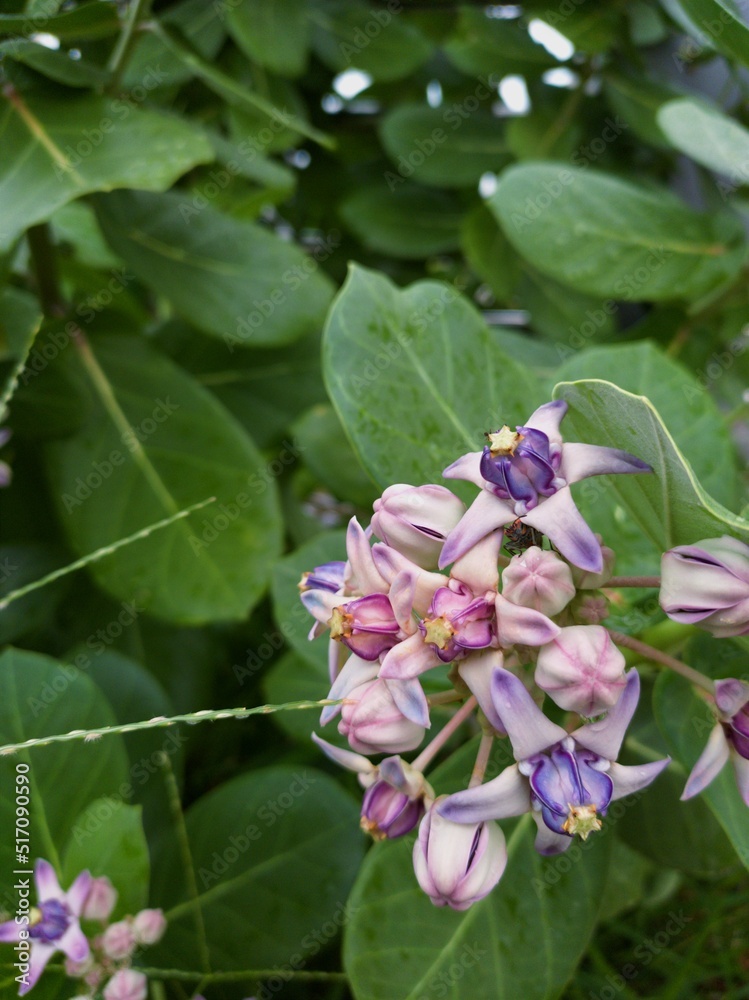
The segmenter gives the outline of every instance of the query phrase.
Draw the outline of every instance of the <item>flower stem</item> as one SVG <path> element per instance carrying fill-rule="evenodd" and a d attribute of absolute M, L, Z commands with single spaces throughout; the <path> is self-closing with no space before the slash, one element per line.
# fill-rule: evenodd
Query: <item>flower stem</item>
<path fill-rule="evenodd" d="M 696 686 L 700 687 L 713 695 L 714 687 L 713 682 L 698 671 L 672 656 L 630 636 L 608 629 L 609 633 L 613 641 L 617 644 L 633 650 L 645 659 L 668 668 L 679 674 Z"/>
<path fill-rule="evenodd" d="M 461 707 L 446 724 L 440 732 L 411 764 L 414 769 L 423 771 L 463 722 L 467 719 L 477 706 L 477 699 L 472 695 Z"/>
<path fill-rule="evenodd" d="M 604 585 L 605 588 L 626 587 L 660 588 L 661 580 L 660 576 L 614 576 L 607 581 Z"/>
<path fill-rule="evenodd" d="M 494 736 L 490 733 L 484 733 L 481 738 L 479 749 L 470 780 L 468 786 L 470 788 L 482 783 L 489 760 L 494 741 Z"/>
<path fill-rule="evenodd" d="M 430 707 L 452 703 L 463 699 L 464 695 L 454 689 L 449 691 L 443 692 L 428 696 L 427 700 Z"/>
<path fill-rule="evenodd" d="M 149 16 L 150 0 L 132 0 L 127 10 L 123 28 L 109 59 L 107 67 L 112 76 L 108 89 L 110 93 L 116 93 L 119 87 L 121 78 L 137 38 L 136 29 L 139 23 Z"/>

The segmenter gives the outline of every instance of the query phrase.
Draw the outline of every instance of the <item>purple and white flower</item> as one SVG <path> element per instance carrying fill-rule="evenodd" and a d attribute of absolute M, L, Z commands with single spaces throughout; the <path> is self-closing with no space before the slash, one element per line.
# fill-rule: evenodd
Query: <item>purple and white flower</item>
<path fill-rule="evenodd" d="M 37 894 L 37 905 L 31 909 L 29 916 L 28 935 L 31 943 L 28 974 L 25 981 L 20 984 L 19 995 L 25 995 L 37 982 L 51 957 L 59 950 L 75 963 L 85 962 L 90 953 L 89 942 L 80 927 L 80 918 L 91 885 L 92 877 L 88 871 L 81 872 L 66 892 L 61 889 L 57 876 L 51 864 L 43 859 L 38 859 L 35 866 L 34 877 Z M 27 928 L 13 920 L 0 924 L 0 941 L 17 943 L 20 939 L 19 930 Z"/>
<path fill-rule="evenodd" d="M 558 636 L 539 651 L 534 680 L 537 685 L 550 696 L 559 707 L 590 718 L 611 709 L 618 699 L 625 685 L 625 657 L 612 641 L 608 631 L 599 625 L 578 625 L 563 628 Z"/>
<path fill-rule="evenodd" d="M 492 693 L 495 710 L 510 738 L 517 763 L 507 768 L 496 778 L 484 784 L 452 795 L 438 807 L 440 814 L 451 821 L 468 824 L 522 815 L 531 811 L 538 828 L 535 848 L 542 854 L 553 854 L 567 850 L 575 833 L 585 840 L 591 832 L 598 830 L 611 802 L 647 786 L 668 764 L 669 758 L 645 765 L 623 766 L 616 761 L 628 725 L 634 713 L 639 696 L 639 676 L 635 670 L 630 670 L 624 691 L 605 719 L 587 724 L 570 734 L 547 718 L 536 705 L 521 680 L 505 669 L 496 669 L 492 681 Z"/>
<path fill-rule="evenodd" d="M 519 520 L 547 536 L 563 556 L 576 566 L 594 573 L 604 570 L 600 544 L 575 505 L 569 488 L 571 484 L 593 475 L 652 472 L 650 465 L 623 451 L 579 443 L 564 443 L 558 427 L 568 408 L 565 401 L 554 401 L 543 405 L 534 412 L 525 424 L 513 430 L 508 426 L 488 435 L 488 443 L 481 452 L 468 453 L 449 466 L 442 474 L 447 478 L 463 479 L 475 484 L 482 490 L 459 524 L 449 535 L 442 550 L 439 566 L 444 567 L 455 561 L 488 533 Z"/>
<path fill-rule="evenodd" d="M 372 532 L 387 545 L 395 549 L 418 566 L 428 570 L 436 568 L 445 538 L 458 523 L 465 512 L 465 504 L 445 487 L 431 484 L 415 487 L 405 484 L 396 484 L 387 488 L 380 498 L 374 502 L 374 513 L 371 523 Z"/>
<path fill-rule="evenodd" d="M 386 757 L 376 767 L 365 756 L 331 745 L 313 733 L 312 739 L 330 759 L 347 769 L 357 773 L 360 783 L 366 790 L 362 804 L 360 826 L 376 840 L 393 839 L 404 835 L 414 829 L 434 799 L 434 792 L 422 773 L 397 756 Z"/>
<path fill-rule="evenodd" d="M 501 878 L 507 863 L 507 850 L 503 832 L 495 823 L 480 821 L 469 824 L 454 822 L 444 817 L 437 806 L 446 798 L 441 795 L 423 818 L 413 853 L 415 874 L 420 886 L 436 907 L 448 906 L 456 910 L 465 910 L 488 894 Z"/>
<path fill-rule="evenodd" d="M 711 733 L 705 748 L 690 774 L 682 796 L 683 800 L 690 799 L 706 788 L 717 777 L 730 758 L 733 766 L 738 787 L 745 804 L 749 807 L 749 684 L 733 678 L 715 681 L 715 699 L 718 721 Z"/>
<path fill-rule="evenodd" d="M 719 538 L 702 540 L 693 545 L 675 547 L 662 555 L 660 603 L 668 617 L 683 623 L 694 624 L 719 638 L 749 634 L 749 546 L 729 536 Z"/>

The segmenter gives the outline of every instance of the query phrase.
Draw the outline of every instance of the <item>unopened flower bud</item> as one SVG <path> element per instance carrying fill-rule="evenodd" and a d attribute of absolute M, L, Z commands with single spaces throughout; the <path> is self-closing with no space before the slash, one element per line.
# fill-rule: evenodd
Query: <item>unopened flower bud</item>
<path fill-rule="evenodd" d="M 602 543 L 601 536 L 596 534 L 596 538 L 600 546 L 603 564 L 603 568 L 601 572 L 596 573 L 585 570 L 573 565 L 571 566 L 573 582 L 578 590 L 597 589 L 604 587 L 613 574 L 616 556 L 613 550 Z"/>
<path fill-rule="evenodd" d="M 104 1000 L 146 1000 L 147 994 L 147 978 L 145 974 L 132 969 L 121 969 L 114 974 L 105 987 L 103 991 Z"/>
<path fill-rule="evenodd" d="M 612 641 L 606 629 L 598 625 L 584 626 L 563 627 L 559 636 L 540 649 L 535 675 L 536 684 L 549 695 L 559 707 L 590 717 L 610 709 L 617 701 L 626 683 L 624 657 Z"/>
<path fill-rule="evenodd" d="M 445 538 L 458 523 L 465 512 L 465 505 L 450 490 L 438 485 L 426 485 L 415 487 L 404 484 L 397 484 L 386 489 L 381 498 L 375 501 L 371 528 L 376 536 L 424 569 L 436 569 Z"/>
<path fill-rule="evenodd" d="M 703 540 L 693 545 L 676 547 L 662 556 L 660 604 L 667 615 L 676 621 L 693 624 L 720 638 L 749 634 L 749 546 L 727 535 L 720 538 Z"/>
<path fill-rule="evenodd" d="M 135 950 L 137 943 L 130 920 L 122 920 L 111 925 L 106 929 L 101 937 L 102 949 L 106 955 L 116 961 L 130 957 Z"/>
<path fill-rule="evenodd" d="M 421 822 L 418 838 L 414 846 L 413 858 L 415 873 L 420 886 L 436 906 L 449 906 L 456 910 L 464 910 L 487 895 L 500 879 L 507 862 L 507 852 L 504 833 L 493 821 L 463 824 L 448 820 L 438 814 L 436 808 L 447 796 L 440 796 Z"/>
<path fill-rule="evenodd" d="M 94 960 L 90 954 L 83 961 L 76 961 L 67 956 L 64 963 L 65 973 L 69 978 L 84 978 L 87 974 L 91 972 L 94 967 Z"/>
<path fill-rule="evenodd" d="M 166 929 L 167 922 L 161 909 L 144 909 L 134 916 L 132 923 L 132 929 L 136 942 L 140 945 L 152 945 L 160 940 Z"/>
<path fill-rule="evenodd" d="M 605 620 L 609 615 L 609 605 L 606 597 L 601 594 L 580 594 L 570 609 L 574 622 L 583 625 L 596 625 Z"/>
<path fill-rule="evenodd" d="M 346 696 L 349 703 L 342 706 L 339 732 L 347 738 L 351 747 L 362 754 L 398 753 L 414 749 L 421 743 L 425 731 L 424 727 L 407 719 L 397 707 L 385 680 L 376 679 L 356 687 Z"/>
<path fill-rule="evenodd" d="M 82 912 L 82 918 L 89 920 L 106 921 L 110 916 L 117 902 L 118 894 L 111 882 L 106 876 L 93 878 Z"/>
<path fill-rule="evenodd" d="M 514 556 L 502 573 L 503 588 L 502 593 L 505 598 L 515 604 L 534 609 L 547 616 L 552 616 L 560 612 L 576 594 L 572 573 L 569 565 L 553 552 L 543 550 L 537 546 L 532 546 L 520 555 Z"/>

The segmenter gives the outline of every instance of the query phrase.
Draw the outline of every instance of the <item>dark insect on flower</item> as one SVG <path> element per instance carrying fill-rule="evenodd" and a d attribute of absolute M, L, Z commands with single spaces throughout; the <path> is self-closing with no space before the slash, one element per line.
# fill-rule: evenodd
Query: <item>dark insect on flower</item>
<path fill-rule="evenodd" d="M 542 547 L 543 534 L 518 518 L 505 529 L 504 547 L 510 555 L 518 555 L 533 546 Z"/>

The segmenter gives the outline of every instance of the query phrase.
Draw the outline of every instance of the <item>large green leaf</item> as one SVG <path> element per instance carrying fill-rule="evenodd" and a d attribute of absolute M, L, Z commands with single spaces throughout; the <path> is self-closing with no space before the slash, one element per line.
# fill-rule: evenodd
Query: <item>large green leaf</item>
<path fill-rule="evenodd" d="M 563 382 L 589 378 L 608 379 L 621 389 L 647 398 L 665 423 L 703 488 L 722 504 L 736 509 L 740 503 L 734 449 L 726 422 L 708 393 L 686 368 L 666 356 L 650 342 L 639 342 L 631 344 L 593 348 L 580 351 L 555 373 L 556 379 Z M 589 523 L 617 553 L 618 572 L 653 572 L 659 564 L 662 547 L 642 530 L 640 522 L 622 518 L 622 512 L 612 500 L 601 499 L 609 485 L 624 486 L 619 476 L 609 480 L 593 478 L 577 488 L 580 508 Z M 628 440 L 628 450 L 640 456 L 639 441 Z M 669 496 L 669 505 L 681 505 L 682 498 L 677 491 Z M 598 306 L 590 315 L 595 319 L 605 314 Z M 596 326 L 592 319 L 587 326 Z"/>
<path fill-rule="evenodd" d="M 484 7 L 472 7 L 466 4 L 461 7 L 456 30 L 445 46 L 445 53 L 453 64 L 465 73 L 477 76 L 487 75 L 497 83 L 502 76 L 516 73 L 538 76 L 556 62 L 543 47 L 532 40 L 523 21 L 519 19 L 489 18 Z"/>
<path fill-rule="evenodd" d="M 654 192 L 593 170 L 547 163 L 512 166 L 504 172 L 490 203 L 511 242 L 538 270 L 580 291 L 617 299 L 640 301 L 698 298 L 737 274 L 747 253 L 742 228 L 732 216 L 698 215 L 668 192 Z"/>
<path fill-rule="evenodd" d="M 21 15 L 0 13 L 0 35 L 25 34 L 36 31 L 45 31 L 60 39 L 73 38 L 77 40 L 104 37 L 118 32 L 121 28 L 117 10 L 113 5 L 97 3 L 88 3 L 78 8 L 61 13 L 49 13 L 49 4 L 46 11 L 35 16 L 29 13 Z"/>
<path fill-rule="evenodd" d="M 351 194 L 340 204 L 339 210 L 344 222 L 364 245 L 385 255 L 408 259 L 418 259 L 457 249 L 459 242 L 459 228 L 462 217 L 462 207 L 457 200 L 446 192 L 425 188 L 404 180 L 401 175 L 389 171 L 384 175 L 388 184 L 380 183 L 363 187 Z"/>
<path fill-rule="evenodd" d="M 749 542 L 749 521 L 732 513 L 712 498 L 704 489 L 649 399 L 625 391 L 607 381 L 589 379 L 577 382 L 563 382 L 555 387 L 554 396 L 566 400 L 571 408 L 566 421 L 578 439 L 587 443 L 615 447 L 634 453 L 653 467 L 654 473 L 587 480 L 580 488 L 580 494 L 592 503 L 603 496 L 608 505 L 615 499 L 624 507 L 633 523 L 659 553 L 676 545 L 692 543 L 700 539 L 728 533 Z"/>
<path fill-rule="evenodd" d="M 261 595 L 280 545 L 280 524 L 273 467 L 265 462 L 246 433 L 205 389 L 142 341 L 124 338 L 105 338 L 95 344 L 96 357 L 104 375 L 97 374 L 97 360 L 87 360 L 85 367 L 98 384 L 89 419 L 75 435 L 50 446 L 48 467 L 60 517 L 73 547 L 80 554 L 90 553 L 198 501 L 215 495 L 217 503 L 96 563 L 92 570 L 97 581 L 117 598 L 172 622 L 189 623 L 243 618 Z"/>
<path fill-rule="evenodd" d="M 494 1000 L 550 1000 L 560 995 L 593 931 L 607 875 L 609 850 L 613 838 L 608 834 L 592 838 L 584 845 L 574 844 L 568 857 L 544 859 L 533 848 L 535 828 L 528 816 L 507 825 L 509 862 L 499 885 L 484 899 L 463 913 L 433 906 L 416 882 L 412 863 L 413 837 L 376 845 L 367 856 L 350 899 L 353 916 L 344 938 L 344 962 L 356 1000 L 416 1000 L 428 995 L 448 995 L 457 1000 L 490 997 Z M 477 745 L 474 740 L 431 777 L 438 791 L 455 790 L 470 772 Z"/>
<path fill-rule="evenodd" d="M 416 104 L 402 104 L 388 114 L 382 123 L 380 131 L 383 144 L 402 177 L 412 177 L 421 183 L 447 187 L 466 187 L 475 186 L 482 174 L 488 171 L 498 172 L 509 160 L 502 122 L 488 111 L 474 109 L 470 112 L 458 105 L 445 109 Z M 483 101 L 492 97 L 492 91 L 487 87 L 483 88 Z"/>
<path fill-rule="evenodd" d="M 504 423 L 521 423 L 540 401 L 539 388 L 530 372 L 517 364 L 497 346 L 479 315 L 452 287 L 434 282 L 421 282 L 399 291 L 387 278 L 354 265 L 330 312 L 324 338 L 324 370 L 330 396 L 365 468 L 382 489 L 398 481 L 416 484 L 441 481 L 441 470 L 465 452 L 481 448 L 484 432 Z"/>
<path fill-rule="evenodd" d="M 332 941 L 349 914 L 345 902 L 363 853 L 363 839 L 358 828 L 358 805 L 330 778 L 315 769 L 278 767 L 239 776 L 200 799 L 187 811 L 186 820 L 199 895 L 213 966 L 224 969 L 269 968 L 297 954 L 304 963 L 320 950 L 321 944 Z M 195 968 L 198 960 L 193 916 L 180 857 L 172 851 L 157 854 L 154 864 L 156 901 L 165 908 L 170 925 L 162 946 L 148 958 L 169 967 Z"/>
<path fill-rule="evenodd" d="M 397 80 L 409 74 L 426 61 L 432 50 L 432 45 L 416 26 L 403 16 L 402 9 L 385 6 L 372 8 L 358 0 L 315 0 L 311 14 L 314 26 L 313 45 L 319 58 L 337 72 L 354 67 L 369 73 L 377 81 Z"/>
<path fill-rule="evenodd" d="M 8 890 L 14 881 L 13 870 L 23 865 L 16 863 L 13 838 L 15 802 L 14 783 L 17 767 L 22 770 L 27 764 L 30 783 L 29 800 L 30 858 L 44 857 L 56 864 L 78 817 L 94 800 L 103 796 L 121 796 L 120 790 L 127 777 L 127 762 L 121 737 L 111 736 L 100 743 L 73 742 L 52 748 L 42 747 L 0 759 L 0 824 L 5 834 L 0 845 L 0 892 Z M 110 706 L 94 683 L 76 668 L 30 651 L 8 648 L 0 657 L 0 744 L 14 743 L 73 730 L 111 725 L 115 722 Z"/>
<path fill-rule="evenodd" d="M 742 18 L 737 6 L 728 0 L 678 0 L 680 6 L 697 24 L 700 30 L 705 32 L 710 44 L 720 51 L 744 64 L 749 66 L 749 28 Z"/>
<path fill-rule="evenodd" d="M 237 44 L 248 57 L 273 72 L 290 77 L 296 77 L 305 70 L 310 34 L 310 25 L 307 12 L 307 0 L 256 0 L 251 5 L 243 4 L 233 5 L 229 8 L 228 29 Z"/>
<path fill-rule="evenodd" d="M 207 333 L 223 338 L 229 349 L 242 345 L 263 346 L 287 343 L 320 326 L 332 294 L 332 284 L 319 267 L 326 253 L 313 257 L 258 226 L 233 219 L 208 206 L 199 210 L 177 191 L 160 195 L 120 193 L 97 199 L 97 213 L 108 242 L 146 284 L 169 299 L 180 313 Z"/>
<path fill-rule="evenodd" d="M 3 219 L 0 247 L 8 247 L 27 227 L 47 219 L 58 207 L 86 193 L 126 187 L 162 192 L 194 165 L 213 160 L 212 148 L 199 129 L 176 117 L 157 110 L 139 107 L 138 102 L 89 96 L 50 99 L 11 92 L 0 107 L 0 137 L 5 152 L 0 170 L 0 209 Z"/>
<path fill-rule="evenodd" d="M 87 868 L 94 877 L 108 876 L 118 893 L 116 907 L 111 917 L 116 920 L 128 914 L 133 915 L 147 905 L 150 868 L 148 846 L 143 830 L 140 807 L 128 805 L 117 799 L 103 798 L 90 804 L 86 812 L 77 819 L 65 851 L 63 868 L 64 884 L 72 882 L 78 873 Z"/>
<path fill-rule="evenodd" d="M 703 699 L 699 698 L 686 680 L 669 673 L 659 678 L 655 690 L 654 707 L 656 718 L 670 751 L 688 773 L 702 752 L 716 721 Z M 741 862 L 749 869 L 749 822 L 747 808 L 740 795 L 730 762 L 701 795 L 732 843 Z"/>
<path fill-rule="evenodd" d="M 682 99 L 668 102 L 661 107 L 657 116 L 658 124 L 674 147 L 704 166 L 734 179 L 737 185 L 746 183 L 745 166 L 749 160 L 749 131 L 719 110 L 696 100 Z"/>

